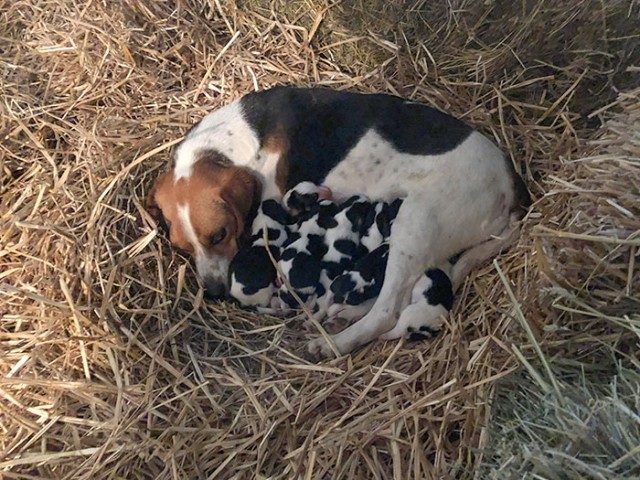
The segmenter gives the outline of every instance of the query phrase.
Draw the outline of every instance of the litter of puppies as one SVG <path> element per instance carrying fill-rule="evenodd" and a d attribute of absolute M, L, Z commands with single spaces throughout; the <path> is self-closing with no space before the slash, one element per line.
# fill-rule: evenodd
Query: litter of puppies
<path fill-rule="evenodd" d="M 270 198 L 259 204 L 248 244 L 241 248 L 230 264 L 229 273 L 230 296 L 244 306 L 272 314 L 289 314 L 301 307 L 298 300 L 303 302 L 316 320 L 325 322 L 325 326 L 331 330 L 345 327 L 365 315 L 372 306 L 381 289 L 388 258 L 388 243 L 393 222 L 402 203 L 402 198 L 391 202 L 373 201 L 364 196 L 358 195 L 339 201 L 332 198 L 332 193 L 325 187 L 302 181 L 284 195 L 282 204 Z M 453 306 L 453 289 L 450 277 L 452 263 L 426 271 L 415 285 L 409 307 L 401 316 L 396 327 L 381 338 L 388 340 L 404 337 L 411 341 L 434 337 L 440 330 L 443 318 Z"/>

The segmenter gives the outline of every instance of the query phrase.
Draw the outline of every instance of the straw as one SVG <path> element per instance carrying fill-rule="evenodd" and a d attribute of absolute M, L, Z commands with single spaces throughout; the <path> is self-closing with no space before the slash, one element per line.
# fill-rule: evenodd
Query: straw
<path fill-rule="evenodd" d="M 9 478 L 138 479 L 219 478 L 468 478 L 490 457 L 477 450 L 496 443 L 491 429 L 500 405 L 488 406 L 499 380 L 510 378 L 523 362 L 541 373 L 539 351 L 553 371 L 564 358 L 583 368 L 618 361 L 637 365 L 639 188 L 640 164 L 638 66 L 637 3 L 618 0 L 605 2 L 533 0 L 519 3 L 454 0 L 447 2 L 364 0 L 349 2 L 286 0 L 144 2 L 3 0 L 0 6 L 0 476 Z M 474 271 L 460 290 L 443 332 L 434 341 L 376 343 L 317 365 L 305 359 L 305 345 L 314 336 L 303 332 L 301 319 L 256 315 L 230 304 L 205 301 L 192 265 L 172 249 L 142 206 L 153 181 L 168 165 L 175 145 L 191 125 L 208 113 L 251 91 L 281 84 L 316 85 L 367 92 L 394 92 L 459 116 L 498 143 L 525 178 L 535 200 L 518 244 L 498 258 L 504 281 L 490 263 Z M 634 452 L 617 451 L 605 463 L 623 474 L 635 457 Z M 526 335 L 513 313 L 516 303 L 533 337 Z"/>

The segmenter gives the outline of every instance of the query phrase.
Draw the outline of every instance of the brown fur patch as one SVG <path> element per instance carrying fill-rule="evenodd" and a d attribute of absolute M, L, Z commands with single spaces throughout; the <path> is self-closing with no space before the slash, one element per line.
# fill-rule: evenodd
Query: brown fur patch
<path fill-rule="evenodd" d="M 262 145 L 262 149 L 269 153 L 276 153 L 283 154 L 288 151 L 289 145 L 288 137 L 285 131 L 281 128 L 277 128 L 274 132 L 268 134 L 265 138 Z"/>
<path fill-rule="evenodd" d="M 279 159 L 276 168 L 275 183 L 283 196 L 288 189 L 289 165 L 288 156 L 284 153 Z"/>
<path fill-rule="evenodd" d="M 279 159 L 276 168 L 275 182 L 277 186 L 282 194 L 286 192 L 288 185 L 289 164 L 287 156 L 289 147 L 289 139 L 283 128 L 277 128 L 274 132 L 266 136 L 262 148 L 265 152 L 279 155 Z"/>
<path fill-rule="evenodd" d="M 245 225 L 253 207 L 260 200 L 261 186 L 259 180 L 247 169 L 234 166 L 226 166 L 222 164 L 220 155 L 209 151 L 201 154 L 193 167 L 191 175 L 174 181 L 172 170 L 157 180 L 149 196 L 147 204 L 151 212 L 156 214 L 160 212 L 169 225 L 169 238 L 172 244 L 188 253 L 193 253 L 195 249 L 189 242 L 178 217 L 178 206 L 189 206 L 189 219 L 201 247 L 207 252 L 231 259 L 237 250 L 238 240 L 244 231 Z M 213 245 L 210 239 L 223 228 L 227 234 L 222 242 Z"/>

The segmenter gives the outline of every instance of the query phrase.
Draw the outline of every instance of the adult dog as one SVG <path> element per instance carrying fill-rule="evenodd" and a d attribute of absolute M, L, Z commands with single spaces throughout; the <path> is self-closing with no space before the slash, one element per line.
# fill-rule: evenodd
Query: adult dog
<path fill-rule="evenodd" d="M 455 286 L 472 268 L 496 254 L 516 237 L 517 225 L 530 201 L 525 185 L 503 153 L 490 140 L 461 121 L 431 107 L 386 94 L 363 94 L 317 88 L 278 87 L 250 94 L 210 114 L 192 127 L 176 150 L 173 166 L 156 181 L 146 201 L 150 212 L 167 223 L 171 243 L 194 257 L 198 272 L 209 294 L 220 295 L 226 292 L 228 266 L 251 219 L 251 213 L 261 199 L 276 198 L 303 180 L 328 186 L 336 197 L 364 194 L 375 200 L 404 199 L 392 228 L 388 261 L 381 293 L 368 314 L 332 338 L 340 353 L 347 353 L 393 329 L 402 310 L 409 303 L 413 286 L 427 268 L 440 264 L 456 253 L 464 251 L 451 274 Z M 332 351 L 323 338 L 316 338 L 307 347 L 315 355 L 329 355 Z"/>

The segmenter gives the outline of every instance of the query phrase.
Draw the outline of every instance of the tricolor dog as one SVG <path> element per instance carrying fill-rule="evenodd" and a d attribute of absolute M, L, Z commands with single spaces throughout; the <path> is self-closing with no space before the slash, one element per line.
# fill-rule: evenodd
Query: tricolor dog
<path fill-rule="evenodd" d="M 347 353 L 394 329 L 406 306 L 410 304 L 414 286 L 427 269 L 441 264 L 457 252 L 465 251 L 452 270 L 453 287 L 472 268 L 496 254 L 514 240 L 517 224 L 530 202 L 526 188 L 510 162 L 493 142 L 461 121 L 428 106 L 387 94 L 363 94 L 317 88 L 280 87 L 247 95 L 209 114 L 190 130 L 176 150 L 173 165 L 152 187 L 147 204 L 151 213 L 165 218 L 171 243 L 191 254 L 208 293 L 226 294 L 228 268 L 258 202 L 269 198 L 279 199 L 290 188 L 305 180 L 328 187 L 336 199 L 361 194 L 375 201 L 403 199 L 391 231 L 387 265 L 380 293 L 368 314 L 331 338 L 340 353 Z M 307 347 L 314 355 L 330 355 L 332 350 L 323 338 L 316 338 Z"/>

